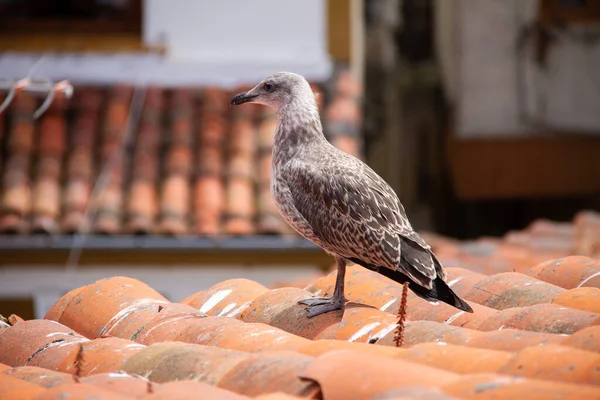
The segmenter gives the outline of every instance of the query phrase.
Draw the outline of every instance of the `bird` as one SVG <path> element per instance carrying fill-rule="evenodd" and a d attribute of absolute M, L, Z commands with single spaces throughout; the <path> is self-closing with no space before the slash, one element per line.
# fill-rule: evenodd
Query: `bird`
<path fill-rule="evenodd" d="M 325 138 L 314 92 L 305 77 L 291 72 L 277 72 L 262 80 L 251 89 L 233 96 L 229 106 L 237 106 L 247 103 L 257 103 L 272 108 L 278 117 L 272 153 L 270 189 L 279 213 L 288 224 L 303 237 L 321 248 L 335 259 L 337 272 L 334 291 L 332 297 L 313 297 L 297 302 L 307 306 L 308 318 L 345 308 L 347 301 L 343 290 L 347 264 L 357 264 L 402 284 L 408 283 L 408 287 L 419 297 L 433 303 L 441 301 L 465 312 L 473 312 L 470 305 L 453 292 L 446 282 L 447 277 L 443 267 L 428 244 L 413 228 L 397 195 L 387 182 L 361 160 L 336 148 Z"/>

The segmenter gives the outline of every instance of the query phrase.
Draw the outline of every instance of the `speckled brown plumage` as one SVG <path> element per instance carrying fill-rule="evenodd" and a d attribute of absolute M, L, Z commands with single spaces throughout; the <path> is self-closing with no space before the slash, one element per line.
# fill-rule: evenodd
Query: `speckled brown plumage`
<path fill-rule="evenodd" d="M 301 76 L 290 73 L 277 73 L 261 82 L 254 88 L 233 98 L 232 105 L 250 101 L 273 107 L 278 115 L 278 125 L 275 137 L 271 178 L 271 190 L 281 215 L 295 230 L 336 258 L 338 265 L 338 280 L 332 300 L 323 298 L 303 302 L 311 307 L 310 316 L 343 307 L 343 279 L 346 262 L 350 261 L 379 272 L 401 283 L 408 281 L 411 289 L 418 295 L 428 300 L 442 300 L 462 310 L 472 311 L 468 304 L 457 297 L 445 283 L 446 276 L 442 267 L 426 242 L 414 231 L 396 194 L 390 186 L 367 165 L 353 156 L 339 150 L 329 143 L 324 136 L 314 96 L 306 80 Z"/>

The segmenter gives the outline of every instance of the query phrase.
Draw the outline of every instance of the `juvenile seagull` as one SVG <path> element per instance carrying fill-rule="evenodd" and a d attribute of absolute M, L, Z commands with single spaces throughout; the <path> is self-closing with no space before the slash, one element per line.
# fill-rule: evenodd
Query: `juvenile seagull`
<path fill-rule="evenodd" d="M 315 297 L 298 302 L 308 306 L 308 318 L 338 309 L 343 309 L 347 300 L 344 295 L 344 280 L 347 262 L 352 262 L 379 273 L 399 283 L 408 282 L 410 289 L 423 299 L 433 302 L 440 300 L 464 311 L 473 312 L 472 308 L 452 291 L 445 282 L 446 274 L 429 246 L 413 229 L 397 196 L 391 187 L 369 167 L 357 158 L 341 151 L 329 143 L 324 136 L 314 93 L 306 80 L 302 76 L 287 72 L 279 72 L 265 79 L 249 91 L 238 94 L 231 99 L 230 104 L 257 103 L 272 107 L 278 116 L 278 125 L 275 134 L 271 178 L 271 191 L 281 215 L 297 232 L 323 249 L 335 258 L 337 265 L 337 277 L 332 298 Z"/>

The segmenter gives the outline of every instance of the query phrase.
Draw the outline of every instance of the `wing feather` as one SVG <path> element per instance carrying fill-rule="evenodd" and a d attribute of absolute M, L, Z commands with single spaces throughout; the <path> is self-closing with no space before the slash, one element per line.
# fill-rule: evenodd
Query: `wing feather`
<path fill-rule="evenodd" d="M 366 264 L 379 266 L 402 272 L 423 286 L 430 287 L 436 277 L 437 269 L 429 246 L 414 230 L 409 222 L 404 209 L 392 188 L 363 162 L 354 162 L 349 165 L 337 166 L 333 164 L 326 166 L 321 165 L 319 170 L 313 165 L 298 163 L 286 169 L 284 179 L 289 183 L 289 187 L 295 208 L 304 217 L 325 250 L 349 259 L 360 259 Z"/>

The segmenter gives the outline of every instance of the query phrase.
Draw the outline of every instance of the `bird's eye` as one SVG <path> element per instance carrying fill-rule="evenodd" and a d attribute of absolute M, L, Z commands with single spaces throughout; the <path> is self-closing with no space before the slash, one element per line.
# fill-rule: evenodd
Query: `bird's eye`
<path fill-rule="evenodd" d="M 269 83 L 265 83 L 264 86 L 265 91 L 270 92 L 273 90 L 274 86 L 273 84 Z"/>

